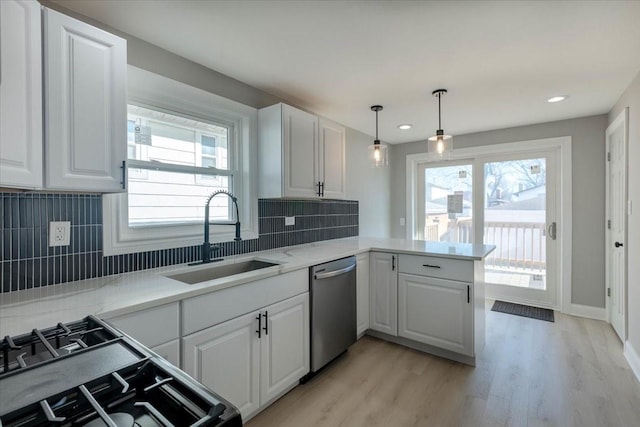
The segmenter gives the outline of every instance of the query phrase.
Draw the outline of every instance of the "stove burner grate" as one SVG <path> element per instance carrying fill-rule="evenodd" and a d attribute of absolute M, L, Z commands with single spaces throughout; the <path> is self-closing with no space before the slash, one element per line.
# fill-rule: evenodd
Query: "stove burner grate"
<path fill-rule="evenodd" d="M 31 333 L 15 337 L 6 336 L 0 343 L 0 377 L 14 371 L 38 365 L 49 360 L 66 356 L 100 344 L 112 341 L 120 336 L 114 330 L 108 329 L 96 318 L 90 316 L 81 321 L 64 324 L 59 322 L 56 327 L 41 330 L 33 329 Z"/>
<path fill-rule="evenodd" d="M 150 426 L 198 426 L 215 425 L 226 409 L 223 403 L 213 403 L 203 398 L 180 379 L 167 372 L 151 360 L 144 360 L 135 364 L 64 392 L 60 393 L 18 410 L 0 417 L 0 423 L 6 427 L 56 425 L 64 427 L 69 426 L 102 426 L 119 427 L 125 418 L 121 414 L 128 414 L 134 422 L 130 425 L 143 427 Z"/>

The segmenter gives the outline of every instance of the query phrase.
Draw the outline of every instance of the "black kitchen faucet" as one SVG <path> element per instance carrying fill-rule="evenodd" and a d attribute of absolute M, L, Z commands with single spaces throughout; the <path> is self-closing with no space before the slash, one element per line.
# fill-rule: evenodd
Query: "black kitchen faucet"
<path fill-rule="evenodd" d="M 209 228 L 209 206 L 212 199 L 219 194 L 225 194 L 232 200 L 235 206 L 236 215 L 235 230 L 235 236 L 234 241 L 238 241 L 242 240 L 240 236 L 240 227 L 239 212 L 237 198 L 231 193 L 225 190 L 219 190 L 212 193 L 208 198 L 205 204 L 204 233 L 204 241 L 202 245 L 202 260 L 189 265 L 209 263 L 218 261 L 222 261 L 223 257 L 211 259 L 211 254 L 221 250 L 221 245 L 213 245 L 210 243 Z"/>

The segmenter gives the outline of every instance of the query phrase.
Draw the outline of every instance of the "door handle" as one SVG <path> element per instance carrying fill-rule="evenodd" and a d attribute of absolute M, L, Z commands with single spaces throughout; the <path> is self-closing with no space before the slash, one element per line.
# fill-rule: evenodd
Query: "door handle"
<path fill-rule="evenodd" d="M 557 236 L 556 234 L 557 230 L 557 226 L 556 222 L 552 222 L 548 227 L 548 235 L 552 240 L 556 240 Z"/>
<path fill-rule="evenodd" d="M 318 280 L 334 277 L 343 274 L 347 273 L 351 271 L 356 268 L 356 264 L 352 264 L 352 265 L 346 267 L 342 269 L 332 271 L 325 273 L 316 273 L 314 276 L 315 279 Z"/>
<path fill-rule="evenodd" d="M 265 335 L 268 335 L 268 313 L 266 310 L 264 314 L 265 325 L 263 329 L 265 331 Z"/>
<path fill-rule="evenodd" d="M 258 321 L 258 328 L 255 332 L 258 334 L 258 338 L 261 338 L 261 319 L 262 317 L 260 313 L 259 313 L 256 318 Z"/>
<path fill-rule="evenodd" d="M 614 246 L 617 248 L 625 246 L 622 244 L 624 243 L 617 242 L 615 242 Z"/>
<path fill-rule="evenodd" d="M 395 271 L 395 256 L 396 255 L 392 256 L 392 271 Z"/>
<path fill-rule="evenodd" d="M 123 160 L 120 167 L 122 169 L 121 176 L 121 185 L 123 190 L 127 189 L 126 188 L 126 173 L 127 171 L 126 166 L 126 162 L 127 161 Z"/>

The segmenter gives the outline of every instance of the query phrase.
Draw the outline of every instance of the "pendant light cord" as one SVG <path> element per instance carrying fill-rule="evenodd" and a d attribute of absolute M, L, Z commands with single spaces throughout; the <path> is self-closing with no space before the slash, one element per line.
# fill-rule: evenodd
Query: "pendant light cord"
<path fill-rule="evenodd" d="M 438 93 L 437 96 L 438 96 L 439 114 L 439 122 L 438 129 L 442 129 L 441 122 L 441 93 Z"/>
<path fill-rule="evenodd" d="M 376 141 L 379 141 L 378 134 L 378 112 L 377 110 L 375 111 L 376 115 Z"/>

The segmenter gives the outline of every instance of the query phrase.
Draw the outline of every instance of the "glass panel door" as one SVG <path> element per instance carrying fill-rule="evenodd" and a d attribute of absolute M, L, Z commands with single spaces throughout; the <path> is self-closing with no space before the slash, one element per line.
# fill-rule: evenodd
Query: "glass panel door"
<path fill-rule="evenodd" d="M 462 243 L 473 243 L 473 231 L 472 222 L 473 214 L 472 163 L 461 163 L 453 166 L 449 163 L 445 166 L 422 164 L 419 172 L 420 180 L 419 185 L 417 238 L 421 240 Z"/>
<path fill-rule="evenodd" d="M 485 260 L 485 279 L 487 283 L 487 294 L 495 298 L 544 306 L 555 306 L 557 302 L 557 284 L 554 275 L 549 273 L 555 269 L 555 259 L 549 255 L 555 251 L 555 194 L 553 182 L 553 159 L 551 154 L 533 157 L 484 162 L 484 243 L 497 246 L 495 250 Z"/>

